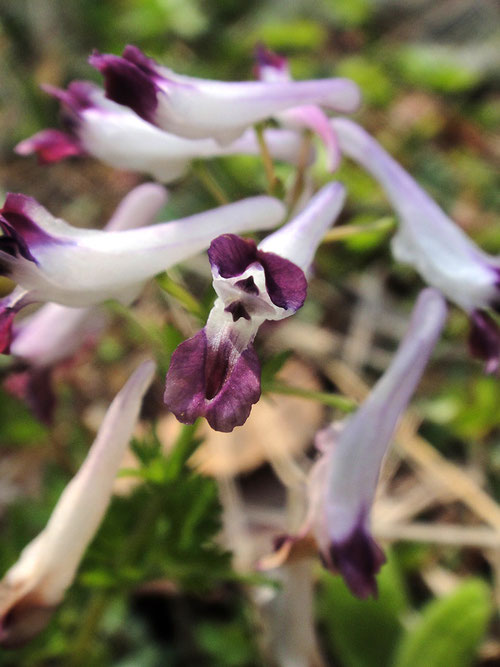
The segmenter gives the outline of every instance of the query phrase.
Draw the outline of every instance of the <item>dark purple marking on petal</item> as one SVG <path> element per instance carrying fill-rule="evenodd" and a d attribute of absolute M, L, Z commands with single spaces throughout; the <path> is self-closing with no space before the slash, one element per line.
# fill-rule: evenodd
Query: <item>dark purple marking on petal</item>
<path fill-rule="evenodd" d="M 4 235 L 0 237 L 0 249 L 14 256 L 18 254 L 31 261 L 37 263 L 31 251 L 32 247 L 44 244 L 62 244 L 66 242 L 52 236 L 42 229 L 33 217 L 33 212 L 40 210 L 40 214 L 48 214 L 34 198 L 21 194 L 8 193 L 4 205 L 0 210 L 0 225 Z"/>
<path fill-rule="evenodd" d="M 88 81 L 74 81 L 69 84 L 67 90 L 62 89 L 46 84 L 41 86 L 45 92 L 54 97 L 71 110 L 76 113 L 95 106 L 92 95 L 96 89 L 96 85 Z"/>
<path fill-rule="evenodd" d="M 12 308 L 0 306 L 0 354 L 9 354 L 13 336 L 12 328 L 14 319 L 17 311 Z"/>
<path fill-rule="evenodd" d="M 244 305 L 241 301 L 235 301 L 224 308 L 225 312 L 231 313 L 234 322 L 238 321 L 241 317 L 249 321 L 251 318 L 246 309 Z"/>
<path fill-rule="evenodd" d="M 48 368 L 38 369 L 30 368 L 12 373 L 4 380 L 3 386 L 8 392 L 26 403 L 36 418 L 46 425 L 53 425 L 56 402 L 56 398 L 52 384 L 52 370 Z"/>
<path fill-rule="evenodd" d="M 486 362 L 485 369 L 485 373 L 493 373 L 497 371 L 500 365 L 500 330 L 493 318 L 484 311 L 480 310 L 475 310 L 471 313 L 470 320 L 471 327 L 468 340 L 469 348 L 471 355 Z"/>
<path fill-rule="evenodd" d="M 246 421 L 253 405 L 260 398 L 260 363 L 251 344 L 231 362 L 233 347 L 230 340 L 224 340 L 218 348 L 214 348 L 208 343 L 205 330 L 201 330 L 195 336 L 181 344 L 173 354 L 167 375 L 164 401 L 179 421 L 191 425 L 199 416 L 205 416 L 211 427 L 218 431 L 229 432 Z"/>
<path fill-rule="evenodd" d="M 35 153 L 37 156 L 39 164 L 48 164 L 58 162 L 68 157 L 72 156 L 81 155 L 84 151 L 78 140 L 61 131 L 53 129 L 46 129 L 19 143 L 15 148 L 15 152 L 21 155 L 29 155 Z"/>
<path fill-rule="evenodd" d="M 259 290 L 255 283 L 253 276 L 249 276 L 245 279 L 243 279 L 236 282 L 234 285 L 243 291 L 248 294 L 257 295 L 259 294 Z"/>
<path fill-rule="evenodd" d="M 257 256 L 258 252 L 254 241 L 250 239 L 244 239 L 234 234 L 225 234 L 216 238 L 212 241 L 208 250 L 208 255 L 211 266 L 216 267 L 220 275 L 224 278 L 230 278 L 240 275 L 247 269 L 249 265 L 257 261 Z"/>
<path fill-rule="evenodd" d="M 378 592 L 376 580 L 376 575 L 386 560 L 384 553 L 367 530 L 361 517 L 356 526 L 348 537 L 341 541 L 331 543 L 328 555 L 322 555 L 327 567 L 340 573 L 351 592 L 363 600 L 371 595 L 377 597 Z"/>
<path fill-rule="evenodd" d="M 129 107 L 142 118 L 153 124 L 158 104 L 157 96 L 159 89 L 151 68 L 145 68 L 143 63 L 139 67 L 134 60 L 130 58 L 130 51 L 127 58 L 108 54 L 104 56 L 95 51 L 89 59 L 89 63 L 100 71 L 104 75 L 106 95 L 111 100 Z"/>
<path fill-rule="evenodd" d="M 15 223 L 15 219 L 10 221 L 0 214 L 0 227 L 2 231 L 2 235 L 0 237 L 0 250 L 13 257 L 21 256 L 30 261 L 37 262 L 30 251 L 27 243 L 23 237 L 22 233 L 19 233 L 14 227 Z"/>
<path fill-rule="evenodd" d="M 304 303 L 307 293 L 307 280 L 302 269 L 290 261 L 276 254 L 262 251 L 258 251 L 257 259 L 263 267 L 265 272 L 267 291 L 273 303 L 279 307 L 286 309 L 298 310 Z"/>

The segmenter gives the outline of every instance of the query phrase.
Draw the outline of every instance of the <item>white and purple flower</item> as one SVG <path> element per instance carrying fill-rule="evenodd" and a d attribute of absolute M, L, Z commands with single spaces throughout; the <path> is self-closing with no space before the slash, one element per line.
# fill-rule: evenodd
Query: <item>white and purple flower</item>
<path fill-rule="evenodd" d="M 62 600 L 67 589 L 72 583 L 83 555 L 102 521 L 111 498 L 113 484 L 139 415 L 142 399 L 152 380 L 155 372 L 155 363 L 147 360 L 137 368 L 109 407 L 95 440 L 78 472 L 65 488 L 56 505 L 46 526 L 40 534 L 24 548 L 18 560 L 6 573 L 0 583 L 0 645 L 11 648 L 19 646 L 30 640 L 44 628 L 56 607 Z"/>
<path fill-rule="evenodd" d="M 296 130 L 309 129 L 317 133 L 324 143 L 328 158 L 328 168 L 332 173 L 338 167 L 341 157 L 340 150 L 337 137 L 328 117 L 320 107 L 315 105 L 301 105 L 275 114 L 276 120 L 285 127 Z M 260 44 L 256 50 L 256 70 L 259 80 L 269 82 L 284 82 L 292 80 L 287 59 L 284 57 L 269 50 Z"/>
<path fill-rule="evenodd" d="M 253 347 L 253 341 L 260 326 L 265 320 L 280 320 L 293 314 L 301 307 L 306 297 L 307 283 L 305 272 L 309 270 L 317 247 L 326 231 L 341 210 L 345 194 L 343 186 L 338 183 L 331 183 L 318 192 L 299 216 L 257 245 L 253 241 L 242 239 L 232 234 L 226 234 L 213 240 L 208 251 L 217 298 L 204 329 L 180 345 L 173 354 L 166 380 L 165 403 L 182 423 L 192 423 L 202 415 L 215 430 L 229 432 L 246 421 L 253 405 L 260 398 L 260 365 Z"/>
<path fill-rule="evenodd" d="M 25 401 L 40 420 L 46 423 L 52 422 L 56 399 L 52 387 L 52 373 L 54 368 L 71 357 L 86 343 L 94 340 L 106 324 L 106 314 L 98 307 L 73 308 L 54 303 L 48 303 L 40 308 L 36 313 L 13 324 L 10 334 L 10 353 L 15 359 L 13 368 L 4 382 L 4 387 L 9 391 Z M 157 184 L 143 184 L 133 189 L 121 202 L 106 226 L 106 231 L 116 231 L 136 228 L 153 223 L 158 213 L 167 201 L 167 193 L 164 187 Z M 10 314 L 11 320 L 16 314 L 12 310 Z M 137 291 L 137 295 L 143 285 L 139 285 Z M 7 330 L 3 335 L 9 338 Z"/>
<path fill-rule="evenodd" d="M 74 155 L 90 155 L 115 168 L 147 173 L 162 182 L 170 182 L 184 175 L 193 160 L 240 154 L 259 155 L 260 149 L 255 131 L 251 128 L 235 141 L 226 146 L 221 146 L 212 138 L 194 140 L 168 133 L 143 120 L 130 109 L 106 98 L 103 90 L 91 82 L 75 81 L 65 91 L 45 85 L 45 91 L 56 97 L 61 103 L 62 121 L 67 128 L 67 132 L 51 129 L 43 130 L 18 144 L 14 150 L 21 155 L 37 154 L 40 163 L 45 164 L 56 162 Z M 265 138 L 272 157 L 294 164 L 299 160 L 301 141 L 294 131 L 266 129 Z"/>
<path fill-rule="evenodd" d="M 486 362 L 486 372 L 495 372 L 500 364 L 500 329 L 494 320 L 486 311 L 491 308 L 500 313 L 500 258 L 492 257 L 480 250 L 425 192 L 403 168 L 362 128 L 351 120 L 338 118 L 331 121 L 339 139 L 342 152 L 356 161 L 379 181 L 397 212 L 399 216 L 399 228 L 392 242 L 392 250 L 396 260 L 413 265 L 427 283 L 441 290 L 448 299 L 464 309 L 470 318 L 471 328 L 469 338 L 469 346 L 472 354 Z"/>
<path fill-rule="evenodd" d="M 144 282 L 158 273 L 208 247 L 212 239 L 223 233 L 272 228 L 283 219 L 285 210 L 282 202 L 267 196 L 253 197 L 179 220 L 123 231 L 88 230 L 73 227 L 62 220 L 55 218 L 34 199 L 21 194 L 9 194 L 0 213 L 0 225 L 4 233 L 0 238 L 0 274 L 8 276 L 19 284 L 13 293 L 0 302 L 0 352 L 8 351 L 12 332 L 13 318 L 20 309 L 29 303 L 49 301 L 72 307 L 84 307 L 97 304 L 109 299 L 116 299 L 125 304 L 136 298 Z"/>
<path fill-rule="evenodd" d="M 207 80 L 180 75 L 148 58 L 136 47 L 130 45 L 125 48 L 123 56 L 94 54 L 90 59 L 90 63 L 101 71 L 105 79 L 106 93 L 109 99 L 129 107 L 145 120 L 171 133 L 193 139 L 212 137 L 223 144 L 230 143 L 239 137 L 247 127 L 264 120 L 286 109 L 306 105 L 316 105 L 341 112 L 355 112 L 360 100 L 360 93 L 356 84 L 350 80 L 338 78 L 306 81 L 240 82 L 226 82 Z"/>
<path fill-rule="evenodd" d="M 447 312 L 445 301 L 439 291 L 427 287 L 420 295 L 414 308 L 409 328 L 390 365 L 357 412 L 340 424 L 334 424 L 317 434 L 316 445 L 322 454 L 311 470 L 309 480 L 309 510 L 301 535 L 314 534 L 325 566 L 341 574 L 352 592 L 361 599 L 377 593 L 376 576 L 385 561 L 384 553 L 372 536 L 370 530 L 370 514 L 382 463 L 398 421 L 415 391 L 444 324 Z"/>

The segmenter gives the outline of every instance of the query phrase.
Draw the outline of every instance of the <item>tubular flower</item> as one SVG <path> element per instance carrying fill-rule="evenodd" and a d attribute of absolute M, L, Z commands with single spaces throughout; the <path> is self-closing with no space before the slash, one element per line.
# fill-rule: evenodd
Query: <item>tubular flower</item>
<path fill-rule="evenodd" d="M 24 548 L 17 562 L 8 570 L 0 584 L 0 645 L 11 647 L 19 646 L 33 637 L 45 627 L 56 605 L 60 603 L 73 580 L 84 552 L 97 530 L 109 504 L 112 493 L 112 486 L 139 415 L 142 399 L 153 378 L 156 365 L 151 361 L 146 361 L 138 368 L 115 398 L 108 410 L 97 436 L 78 472 L 66 487 L 58 501 L 44 530 Z"/>
<path fill-rule="evenodd" d="M 341 155 L 336 134 L 325 113 L 319 106 L 311 105 L 304 105 L 282 111 L 275 114 L 275 118 L 285 127 L 293 129 L 310 129 L 318 134 L 323 141 L 327 152 L 329 170 L 333 172 L 339 165 Z M 258 77 L 261 81 L 280 83 L 292 80 L 290 73 L 287 59 L 259 45 L 256 50 L 256 69 Z"/>
<path fill-rule="evenodd" d="M 376 594 L 377 589 L 375 576 L 385 560 L 384 554 L 371 535 L 369 524 L 370 514 L 381 466 L 399 418 L 406 407 L 419 381 L 446 319 L 446 302 L 437 290 L 427 288 L 421 292 L 414 309 L 408 331 L 389 367 L 358 411 L 342 423 L 329 426 L 317 435 L 316 444 L 322 454 L 311 470 L 309 480 L 309 511 L 301 535 L 313 532 L 325 565 L 329 568 L 340 573 L 353 593 L 361 598 Z"/>
<path fill-rule="evenodd" d="M 304 272 L 309 269 L 316 250 L 326 230 L 340 212 L 344 199 L 344 187 L 337 182 L 324 187 L 310 202 L 300 215 L 256 246 L 253 241 L 226 234 L 215 239 L 208 251 L 217 298 L 204 329 L 180 345 L 173 354 L 166 380 L 165 403 L 182 423 L 192 423 L 200 416 L 204 416 L 215 430 L 229 432 L 246 421 L 253 405 L 260 398 L 260 365 L 253 347 L 253 341 L 260 326 L 265 320 L 280 320 L 293 314 L 301 307 L 306 297 L 307 281 Z"/>
<path fill-rule="evenodd" d="M 25 155 L 36 153 L 42 164 L 56 162 L 71 156 L 85 154 L 98 158 L 112 167 L 151 174 L 156 179 L 163 182 L 170 182 L 184 175 L 191 161 L 197 158 L 210 158 L 227 155 L 242 154 L 258 155 L 260 150 L 254 130 L 249 128 L 237 141 L 222 147 L 212 138 L 192 140 L 162 131 L 144 120 L 131 110 L 106 98 L 104 90 L 89 82 L 77 81 L 70 84 L 65 91 L 45 85 L 46 91 L 57 98 L 61 102 L 63 124 L 67 126 L 68 134 L 52 129 L 43 130 L 18 144 L 15 149 L 18 154 Z M 296 164 L 300 154 L 300 138 L 292 131 L 269 129 L 265 134 L 271 155 L 277 159 Z"/>
<path fill-rule="evenodd" d="M 114 298 L 126 304 L 136 297 L 143 282 L 172 265 L 195 254 L 209 245 L 211 240 L 221 233 L 274 227 L 284 217 L 284 206 L 278 200 L 265 196 L 253 197 L 179 220 L 123 231 L 88 230 L 73 227 L 62 220 L 55 218 L 34 199 L 20 194 L 9 194 L 0 213 L 0 225 L 4 233 L 0 238 L 0 273 L 13 279 L 20 286 L 0 304 L 0 338 L 4 351 L 8 350 L 14 314 L 22 307 L 33 302 L 50 301 L 73 307 L 89 306 Z"/>
<path fill-rule="evenodd" d="M 127 45 L 122 56 L 93 54 L 89 62 L 104 74 L 106 95 L 114 101 L 129 107 L 147 121 L 169 132 L 193 139 L 211 137 L 223 144 L 229 143 L 241 135 L 246 128 L 289 108 L 312 104 L 343 112 L 352 112 L 357 108 L 360 98 L 359 89 L 355 83 L 347 79 L 332 79 L 301 81 L 259 82 L 226 82 L 206 80 L 180 75 L 148 58 L 136 47 Z"/>
<path fill-rule="evenodd" d="M 42 307 L 33 315 L 13 325 L 11 335 L 10 353 L 17 359 L 18 371 L 10 374 L 3 386 L 26 401 L 38 418 L 47 423 L 51 423 L 55 406 L 55 398 L 51 384 L 52 369 L 58 364 L 71 357 L 87 341 L 93 338 L 102 330 L 106 319 L 104 314 L 98 307 L 73 308 L 53 303 L 48 303 Z M 143 184 L 131 191 L 123 200 L 106 226 L 106 231 L 116 231 L 135 228 L 152 223 L 157 214 L 167 200 L 167 193 L 162 186 L 155 184 Z M 136 297 L 142 287 L 142 283 L 138 287 Z"/>
<path fill-rule="evenodd" d="M 346 119 L 333 119 L 332 124 L 338 135 L 342 151 L 370 172 L 382 185 L 400 218 L 400 225 L 392 243 L 393 254 L 398 261 L 413 265 L 427 283 L 441 290 L 447 298 L 465 310 L 469 315 L 471 326 L 469 341 L 470 350 L 473 355 L 486 361 L 486 372 L 496 372 L 500 363 L 500 330 L 486 310 L 492 308 L 500 312 L 500 259 L 492 257 L 480 250 L 422 189 L 412 178 L 368 133 L 355 123 Z"/>

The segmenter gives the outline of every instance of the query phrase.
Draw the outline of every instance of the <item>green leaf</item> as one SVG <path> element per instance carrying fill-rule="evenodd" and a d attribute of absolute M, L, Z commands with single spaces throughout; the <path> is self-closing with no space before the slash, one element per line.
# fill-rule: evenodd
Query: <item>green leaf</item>
<path fill-rule="evenodd" d="M 456 93 L 468 90 L 476 85 L 480 79 L 480 75 L 462 62 L 457 62 L 452 53 L 441 48 L 429 45 L 413 45 L 402 49 L 396 59 L 396 63 L 399 67 L 401 73 L 409 83 L 446 93 Z"/>
<path fill-rule="evenodd" d="M 441 667 L 446 664 L 454 667 L 469 667 L 473 665 L 478 646 L 486 630 L 491 611 L 490 593 L 485 583 L 480 580 L 469 580 L 462 584 L 454 593 L 443 599 L 435 600 L 428 604 L 417 626 L 403 637 L 397 652 L 393 667 Z"/>
<path fill-rule="evenodd" d="M 400 618 L 407 609 L 408 605 L 400 573 L 395 558 L 389 553 L 387 562 L 383 567 L 377 579 L 379 588 L 379 599 L 360 600 L 353 596 L 339 576 L 333 576 L 328 572 L 324 571 L 321 581 L 318 612 L 326 631 L 326 642 L 337 659 L 345 667 L 387 667 L 402 632 Z"/>

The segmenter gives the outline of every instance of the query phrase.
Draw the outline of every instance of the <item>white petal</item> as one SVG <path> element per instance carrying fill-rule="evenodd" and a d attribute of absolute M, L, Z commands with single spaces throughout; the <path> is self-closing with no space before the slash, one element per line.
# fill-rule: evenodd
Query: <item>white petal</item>
<path fill-rule="evenodd" d="M 40 605 L 50 606 L 60 602 L 66 589 L 72 582 L 83 554 L 101 522 L 110 500 L 113 483 L 139 414 L 143 396 L 151 382 L 155 371 L 155 364 L 149 361 L 142 364 L 133 374 L 112 403 L 99 430 L 97 437 L 80 469 L 64 490 L 44 530 L 23 550 L 17 563 L 8 570 L 2 584 L 16 591 L 18 601 L 28 594 Z"/>
<path fill-rule="evenodd" d="M 335 182 L 324 186 L 310 201 L 298 216 L 277 231 L 267 237 L 259 244 L 259 248 L 264 251 L 276 253 L 298 265 L 305 273 L 309 270 L 318 246 L 326 232 L 341 211 L 345 198 L 345 189 L 342 184 Z"/>
<path fill-rule="evenodd" d="M 438 288 L 449 298 L 467 311 L 489 306 L 497 291 L 494 284 L 498 278 L 493 268 L 500 266 L 499 259 L 491 257 L 477 248 L 461 229 L 450 220 L 440 208 L 396 161 L 367 133 L 354 122 L 340 118 L 330 121 L 338 135 L 342 151 L 365 168 L 381 183 L 400 218 L 400 226 L 392 245 L 395 257 L 400 261 L 412 264 L 428 283 Z"/>

